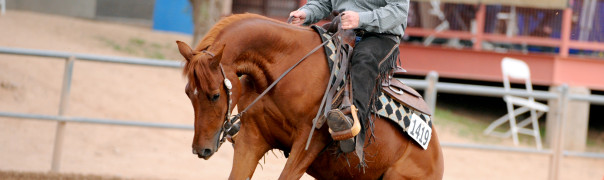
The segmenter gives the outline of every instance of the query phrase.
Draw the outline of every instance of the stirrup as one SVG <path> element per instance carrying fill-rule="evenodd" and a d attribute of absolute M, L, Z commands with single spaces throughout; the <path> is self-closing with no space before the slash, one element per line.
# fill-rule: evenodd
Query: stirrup
<path fill-rule="evenodd" d="M 355 137 L 360 131 L 360 123 L 358 119 L 357 112 L 358 111 L 354 105 L 353 105 L 349 108 L 351 108 L 352 118 L 353 116 L 351 127 L 344 129 L 331 129 L 337 127 L 329 127 L 329 131 L 333 139 L 337 141 L 346 140 Z M 336 118 L 338 119 L 334 121 L 342 121 L 339 123 L 349 123 L 350 119 L 339 110 L 337 109 L 332 109 L 328 114 L 328 121 L 333 121 L 335 120 L 331 118 Z"/>

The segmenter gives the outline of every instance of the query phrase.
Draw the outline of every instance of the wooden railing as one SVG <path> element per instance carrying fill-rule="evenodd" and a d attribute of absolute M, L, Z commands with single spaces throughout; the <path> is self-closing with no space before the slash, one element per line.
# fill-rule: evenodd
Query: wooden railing
<path fill-rule="evenodd" d="M 543 3 L 539 6 L 534 2 L 527 4 L 520 1 L 506 1 L 506 3 L 497 4 L 499 0 L 443 0 L 442 2 L 453 3 L 466 3 L 466 5 L 477 3 L 483 3 L 474 6 L 470 11 L 476 12 L 472 20 L 476 23 L 471 27 L 475 30 L 462 31 L 458 30 L 447 30 L 439 31 L 427 28 L 409 26 L 406 30 L 406 35 L 413 36 L 444 38 L 453 38 L 472 41 L 472 48 L 476 50 L 483 50 L 482 45 L 484 41 L 500 43 L 519 44 L 533 46 L 543 46 L 559 48 L 558 55 L 561 57 L 568 57 L 570 49 L 597 51 L 604 51 L 604 43 L 601 38 L 596 40 L 588 41 L 581 41 L 571 39 L 572 28 L 580 28 L 577 23 L 577 16 L 573 17 L 573 5 L 576 0 L 548 0 L 548 3 Z M 505 34 L 485 33 L 485 24 L 489 21 L 494 21 L 486 18 L 487 10 L 487 5 L 500 5 L 545 8 L 551 8 L 559 10 L 560 13 L 556 12 L 555 16 L 562 16 L 561 27 L 554 27 L 554 31 L 559 31 L 561 37 L 543 37 L 529 36 L 525 34 L 506 36 Z M 418 15 L 430 15 L 416 7 L 414 10 L 421 12 L 414 12 Z M 596 20 L 604 17 L 597 17 L 603 9 L 599 9 L 594 14 Z M 417 5 L 422 2 L 429 2 L 429 0 L 411 0 L 419 2 L 411 5 Z M 602 30 L 597 29 L 596 33 L 603 34 Z M 445 11 L 446 7 L 443 8 L 441 3 L 441 9 Z M 534 10 L 539 12 L 539 9 Z M 579 2 L 586 2 L 584 0 Z"/>

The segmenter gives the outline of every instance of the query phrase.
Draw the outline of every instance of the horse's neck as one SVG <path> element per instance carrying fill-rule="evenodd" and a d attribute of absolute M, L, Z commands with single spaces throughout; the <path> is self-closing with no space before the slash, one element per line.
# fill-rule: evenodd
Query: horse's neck
<path fill-rule="evenodd" d="M 235 67 L 237 74 L 243 75 L 243 74 L 251 76 L 256 87 L 260 89 L 265 89 L 283 72 L 303 56 L 301 53 L 307 53 L 302 46 L 310 43 L 304 36 L 308 36 L 308 30 L 268 21 L 261 23 L 254 22 L 252 25 L 242 25 L 235 28 L 228 34 L 231 35 L 229 42 L 234 42 L 235 46 L 232 50 L 233 57 L 228 58 Z M 241 31 L 248 32 L 242 36 Z"/>
<path fill-rule="evenodd" d="M 237 42 L 248 42 L 246 43 L 239 43 L 236 51 L 236 57 L 232 57 L 232 64 L 236 69 L 237 73 L 249 76 L 242 79 L 243 91 L 241 104 L 247 104 L 261 93 L 284 72 L 308 53 L 315 47 L 321 43 L 318 35 L 306 29 L 277 29 L 268 27 L 267 29 L 253 29 L 251 34 L 244 37 L 237 37 Z M 249 120 L 256 121 L 265 121 L 258 124 L 266 124 L 270 127 L 281 127 L 283 128 L 263 129 L 259 127 L 262 132 L 270 133 L 273 141 L 284 143 L 285 148 L 289 146 L 286 142 L 291 142 L 288 138 L 293 136 L 287 136 L 295 130 L 296 121 L 312 119 L 317 111 L 313 107 L 319 104 L 323 92 L 328 80 L 327 64 L 322 51 L 317 51 L 316 55 L 310 56 L 292 71 L 267 94 L 266 101 L 254 106 L 263 106 L 261 114 L 265 118 Z M 300 31 L 297 33 L 290 33 L 293 31 Z"/>

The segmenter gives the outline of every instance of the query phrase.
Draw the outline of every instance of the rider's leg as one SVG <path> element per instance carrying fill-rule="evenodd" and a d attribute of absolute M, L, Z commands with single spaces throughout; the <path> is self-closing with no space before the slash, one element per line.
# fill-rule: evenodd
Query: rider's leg
<path fill-rule="evenodd" d="M 398 43 L 388 37 L 375 34 L 366 34 L 359 43 L 356 44 L 352 55 L 350 72 L 351 76 L 353 96 L 353 104 L 358 108 L 358 116 L 361 121 L 361 125 L 365 127 L 369 113 L 369 102 L 371 98 L 371 95 L 377 82 L 376 81 L 379 71 L 378 65 L 380 60 L 384 59 L 392 47 Z M 343 118 L 346 116 L 336 115 L 328 115 L 328 124 L 330 128 L 342 129 L 352 127 L 351 117 Z M 340 141 L 340 147 L 345 152 L 354 150 L 354 141 L 351 139 Z"/>
<path fill-rule="evenodd" d="M 385 36 L 374 34 L 366 34 L 360 42 L 355 46 L 351 63 L 351 76 L 353 93 L 354 103 L 359 110 L 359 116 L 363 121 L 368 118 L 369 112 L 369 102 L 374 89 L 380 68 L 378 67 L 379 61 L 385 58 L 385 57 L 397 42 Z M 392 62 L 384 62 L 383 65 Z"/>

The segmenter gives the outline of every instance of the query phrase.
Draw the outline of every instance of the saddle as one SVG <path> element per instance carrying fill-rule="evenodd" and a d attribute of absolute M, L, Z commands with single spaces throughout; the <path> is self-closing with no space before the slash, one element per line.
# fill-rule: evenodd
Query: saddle
<path fill-rule="evenodd" d="M 341 28 L 341 16 L 337 16 L 337 14 L 334 14 L 335 16 L 331 22 L 326 23 L 321 26 L 327 33 L 334 34 L 339 31 L 338 37 L 342 40 L 343 43 L 347 44 L 352 47 L 354 47 L 356 38 L 356 34 L 355 34 L 354 30 L 345 30 Z"/>
<path fill-rule="evenodd" d="M 326 33 L 334 35 L 332 39 L 335 47 L 335 58 L 333 65 L 330 65 L 332 70 L 332 76 L 330 79 L 330 84 L 326 93 L 326 100 L 325 105 L 321 111 L 323 115 L 319 118 L 316 128 L 320 129 L 325 122 L 325 114 L 332 109 L 339 109 L 345 114 L 350 114 L 353 98 L 350 78 L 350 74 L 355 72 L 348 72 L 351 57 L 355 42 L 356 36 L 354 31 L 341 29 L 340 22 L 340 16 L 336 16 L 332 21 L 321 26 Z M 428 115 L 432 115 L 430 110 L 420 94 L 412 88 L 406 85 L 397 79 L 391 77 L 382 83 L 382 92 L 391 98 L 404 105 L 415 110 Z M 401 74 L 407 71 L 398 66 L 390 74 Z"/>
<path fill-rule="evenodd" d="M 334 109 L 338 109 L 344 114 L 352 114 L 356 125 L 362 119 L 369 122 L 363 122 L 359 134 L 355 138 L 355 150 L 360 162 L 360 167 L 365 167 L 364 154 L 365 128 L 371 126 L 369 121 L 370 117 L 355 117 L 355 109 L 352 104 L 353 100 L 353 91 L 350 79 L 350 66 L 350 60 L 352 56 L 352 52 L 356 38 L 356 33 L 352 30 L 345 30 L 341 29 L 339 15 L 332 22 L 326 24 L 321 27 L 313 25 L 311 28 L 318 32 L 323 41 L 328 41 L 324 47 L 331 74 L 317 114 L 313 120 L 313 128 L 310 133 L 306 148 L 308 146 L 314 129 L 320 129 L 326 121 L 327 113 Z M 431 129 L 432 124 L 430 116 L 431 112 L 420 94 L 397 79 L 393 79 L 391 75 L 395 72 L 401 73 L 405 70 L 394 65 L 394 69 L 385 68 L 384 71 L 389 71 L 383 75 L 380 71 L 381 83 L 373 86 L 381 91 L 374 91 L 376 99 L 372 100 L 371 110 L 373 114 L 383 117 L 392 121 L 401 127 L 401 133 L 406 132 L 415 132 L 420 130 L 410 128 L 410 124 L 415 124 L 417 120 L 425 122 L 428 127 L 422 126 L 426 129 Z M 380 64 L 389 57 L 393 56 L 392 52 L 399 47 L 395 46 Z M 423 142 L 422 147 L 426 148 L 427 141 Z M 332 138 L 338 139 L 332 133 Z M 356 130 L 353 125 L 351 130 Z M 420 126 L 412 126 L 415 128 Z"/>
<path fill-rule="evenodd" d="M 350 82 L 350 75 L 348 70 L 350 66 L 349 62 L 352 54 L 356 36 L 353 30 L 345 30 L 340 27 L 341 19 L 336 12 L 333 12 L 334 17 L 332 21 L 321 26 L 322 27 L 314 26 L 312 27 L 319 32 L 323 32 L 326 34 L 332 35 L 331 41 L 333 42 L 333 46 L 326 46 L 326 52 L 333 51 L 333 54 L 328 53 L 327 56 L 332 59 L 329 63 L 331 71 L 330 82 L 325 92 L 322 103 L 322 107 L 319 113 L 320 114 L 316 128 L 319 130 L 326 121 L 327 112 L 333 109 L 340 109 L 345 114 L 351 114 L 352 98 L 352 90 Z"/>
<path fill-rule="evenodd" d="M 404 104 L 411 108 L 420 112 L 428 115 L 432 115 L 432 114 L 426 103 L 421 95 L 416 91 L 412 88 L 404 84 L 398 79 L 391 78 L 386 82 L 382 83 L 382 90 L 384 93 L 400 103 Z"/>
<path fill-rule="evenodd" d="M 432 112 L 429 108 L 422 96 L 417 91 L 401 82 L 399 79 L 391 78 L 387 81 L 382 83 L 382 92 L 394 100 L 412 109 L 431 116 Z M 353 101 L 352 91 L 350 87 L 350 82 L 345 86 L 347 87 L 343 91 L 331 96 L 335 97 L 331 106 L 332 107 L 339 107 L 345 115 L 351 113 L 350 107 Z M 326 119 L 323 117 L 317 122 L 317 129 L 320 129 L 325 122 Z"/>

